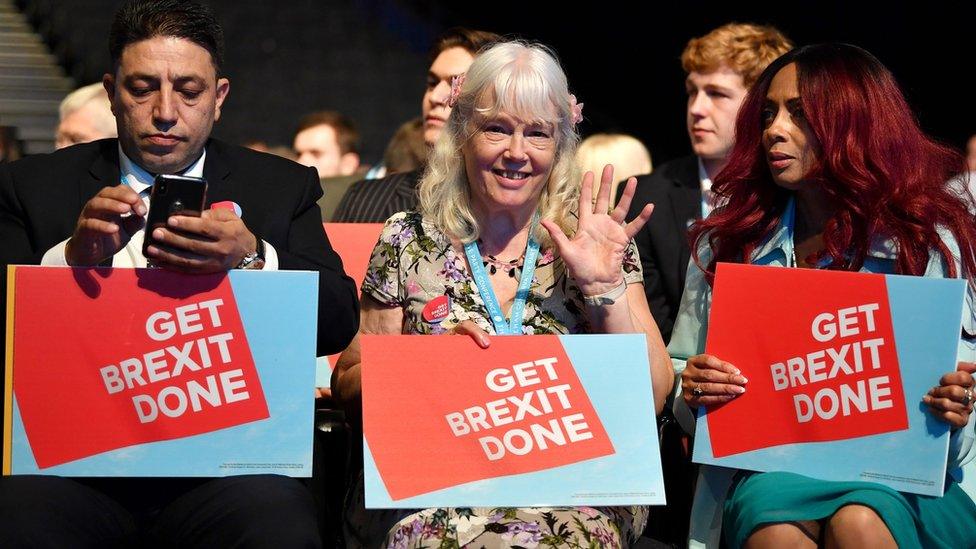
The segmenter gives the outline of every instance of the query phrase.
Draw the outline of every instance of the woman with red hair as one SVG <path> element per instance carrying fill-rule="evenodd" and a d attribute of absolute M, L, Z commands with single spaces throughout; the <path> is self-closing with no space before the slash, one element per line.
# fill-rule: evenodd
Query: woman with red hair
<path fill-rule="evenodd" d="M 692 539 L 717 546 L 718 524 L 724 523 L 724 540 L 731 547 L 976 547 L 976 496 L 960 487 L 964 468 L 970 480 L 976 475 L 976 424 L 972 401 L 976 355 L 974 291 L 976 229 L 970 209 L 971 195 L 943 183 L 960 170 L 963 158 L 922 133 L 891 73 L 870 53 L 851 45 L 825 44 L 794 49 L 770 65 L 751 89 L 737 118 L 735 144 L 727 167 L 718 175 L 713 191 L 727 198 L 728 204 L 692 227 L 695 268 L 690 269 L 670 350 L 680 377 L 674 412 L 689 433 L 694 429 L 692 409 L 727 402 L 748 390 L 747 381 L 735 366 L 703 352 L 715 265 L 719 261 L 781 266 L 958 278 L 969 280 L 956 372 L 931 372 L 934 386 L 922 400 L 933 416 L 951 426 L 945 493 L 940 499 L 903 493 L 870 482 L 826 482 L 788 473 L 750 473 L 704 467 L 692 515 Z M 710 495 L 724 497 L 724 508 Z"/>

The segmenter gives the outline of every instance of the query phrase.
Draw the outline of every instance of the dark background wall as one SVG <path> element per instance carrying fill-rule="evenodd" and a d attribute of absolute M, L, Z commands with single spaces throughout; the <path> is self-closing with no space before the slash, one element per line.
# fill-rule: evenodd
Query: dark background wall
<path fill-rule="evenodd" d="M 976 92 L 973 75 L 976 69 L 976 3 L 971 0 L 865 4 L 838 1 L 750 2 L 673 1 L 630 4 L 607 2 L 570 7 L 569 3 L 504 0 L 471 3 L 436 0 L 284 0 L 274 3 L 255 0 L 212 0 L 211 4 L 224 24 L 227 42 L 226 71 L 232 82 L 231 94 L 215 134 L 230 141 L 257 139 L 289 145 L 295 123 L 302 113 L 328 107 L 350 114 L 362 128 L 366 160 L 376 162 L 393 130 L 402 122 L 418 114 L 427 62 L 426 50 L 440 31 L 452 25 L 465 25 L 548 43 L 559 53 L 575 93 L 586 105 L 583 133 L 613 130 L 635 134 L 650 147 L 656 164 L 689 151 L 684 129 L 683 75 L 678 59 L 687 39 L 730 21 L 766 23 L 779 27 L 797 44 L 841 40 L 865 47 L 889 67 L 900 81 L 924 128 L 958 148 L 976 131 Z M 70 33 L 71 71 L 86 82 L 97 78 L 107 64 L 106 33 L 116 0 L 48 0 Z"/>
<path fill-rule="evenodd" d="M 285 0 L 277 3 L 258 0 L 216 0 L 209 2 L 224 27 L 226 47 L 224 72 L 231 82 L 231 90 L 214 135 L 233 142 L 258 140 L 290 146 L 295 126 L 302 115 L 313 110 L 336 109 L 352 117 L 362 131 L 366 160 L 379 159 L 391 134 L 401 122 L 418 115 L 427 66 L 426 51 L 434 32 L 410 21 L 411 13 L 397 10 L 386 16 L 382 5 L 375 7 L 352 0 Z M 81 85 L 100 80 L 110 63 L 107 48 L 107 33 L 119 0 L 49 0 L 51 18 L 59 22 L 53 50 L 67 52 L 60 56 L 69 64 L 69 71 Z M 390 30 L 383 19 L 392 17 L 403 32 Z"/>
<path fill-rule="evenodd" d="M 857 2 L 832 0 L 779 2 L 684 0 L 664 2 L 619 3 L 615 2 L 592 3 L 581 9 L 534 4 L 527 11 L 517 2 L 500 2 L 509 9 L 480 10 L 447 4 L 445 17 L 453 23 L 482 24 L 494 30 L 539 39 L 556 47 L 579 98 L 586 103 L 584 132 L 619 130 L 639 136 L 650 147 L 656 163 L 689 152 L 684 126 L 685 95 L 679 57 L 688 39 L 731 21 L 771 24 L 782 30 L 798 45 L 829 41 L 844 41 L 869 49 L 895 73 L 926 130 L 960 148 L 976 128 L 976 1 Z"/>

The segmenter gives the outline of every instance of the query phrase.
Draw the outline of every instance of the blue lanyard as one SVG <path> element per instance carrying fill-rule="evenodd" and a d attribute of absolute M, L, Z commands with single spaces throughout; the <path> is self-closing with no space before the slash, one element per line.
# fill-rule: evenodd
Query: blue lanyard
<path fill-rule="evenodd" d="M 481 254 L 476 242 L 472 241 L 463 245 L 466 257 L 480 295 L 485 304 L 497 334 L 502 335 L 521 335 L 525 304 L 527 299 L 533 278 L 540 247 L 539 243 L 531 236 L 536 226 L 537 215 L 530 228 L 523 267 L 514 303 L 510 312 L 510 319 L 507 324 L 483 264 Z"/>

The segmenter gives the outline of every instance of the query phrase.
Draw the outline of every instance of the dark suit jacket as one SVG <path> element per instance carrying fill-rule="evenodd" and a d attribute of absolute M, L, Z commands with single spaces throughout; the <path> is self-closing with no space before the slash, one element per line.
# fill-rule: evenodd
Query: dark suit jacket
<path fill-rule="evenodd" d="M 669 341 L 678 310 L 690 254 L 687 238 L 687 230 L 691 223 L 701 217 L 701 195 L 697 156 L 678 158 L 659 167 L 652 174 L 639 177 L 635 195 L 627 216 L 628 221 L 636 217 L 646 204 L 653 203 L 655 208 L 650 220 L 635 237 L 643 269 L 644 288 L 651 310 L 665 341 Z"/>
<path fill-rule="evenodd" d="M 323 222 L 332 222 L 336 210 L 339 203 L 351 186 L 362 179 L 362 174 L 353 174 L 355 175 L 329 177 L 320 179 L 320 185 L 324 195 L 318 201 Z"/>
<path fill-rule="evenodd" d="M 328 242 L 316 202 L 322 193 L 315 170 L 275 156 L 209 140 L 203 176 L 208 180 L 207 204 L 228 200 L 240 204 L 244 222 L 255 235 L 273 245 L 278 255 L 280 270 L 316 270 L 319 274 L 318 316 L 318 354 L 334 353 L 344 348 L 358 329 L 358 305 L 355 284 L 343 271 L 341 261 Z M 2 299 L 6 299 L 6 266 L 10 264 L 38 264 L 46 251 L 72 234 L 83 205 L 102 188 L 120 184 L 120 174 L 117 139 L 110 139 L 72 147 L 50 154 L 30 156 L 18 162 L 0 165 L 0 262 L 3 266 Z"/>
<path fill-rule="evenodd" d="M 332 218 L 332 222 L 375 223 L 383 223 L 395 213 L 416 209 L 418 204 L 417 187 L 422 174 L 417 171 L 395 173 L 380 179 L 363 180 L 353 184 L 343 197 Z"/>

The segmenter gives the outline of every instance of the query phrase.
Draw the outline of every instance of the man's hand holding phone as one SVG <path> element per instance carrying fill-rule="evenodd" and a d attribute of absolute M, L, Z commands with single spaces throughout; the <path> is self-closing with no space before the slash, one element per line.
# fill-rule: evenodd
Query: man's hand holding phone
<path fill-rule="evenodd" d="M 226 209 L 212 209 L 202 212 L 202 216 L 173 215 L 169 217 L 165 227 L 152 228 L 152 238 L 157 242 L 146 247 L 146 256 L 157 266 L 181 272 L 202 274 L 226 271 L 237 267 L 245 256 L 258 249 L 257 239 L 233 211 Z"/>
<path fill-rule="evenodd" d="M 148 213 L 141 195 L 126 185 L 106 187 L 86 203 L 80 215 L 74 233 L 65 246 L 65 258 L 70 266 L 95 266 L 116 254 L 126 246 L 134 233 L 146 226 L 143 254 L 155 266 L 181 272 L 202 274 L 228 271 L 240 265 L 244 257 L 262 250 L 259 242 L 235 212 L 229 209 L 213 209 L 204 211 L 207 185 L 205 179 L 181 176 L 159 175 L 153 184 Z"/>
<path fill-rule="evenodd" d="M 77 266 L 94 266 L 118 252 L 128 243 L 132 235 L 142 228 L 145 223 L 146 208 L 139 194 L 125 184 L 102 189 L 84 205 L 73 234 L 65 246 L 65 255 L 68 265 Z"/>
<path fill-rule="evenodd" d="M 206 201 L 207 181 L 201 178 L 166 175 L 158 175 L 154 183 L 150 203 L 143 253 L 154 266 L 181 272 L 201 274 L 227 271 L 239 265 L 245 255 L 257 250 L 257 239 L 247 228 L 239 216 L 232 211 L 224 209 L 203 210 Z"/>

